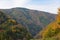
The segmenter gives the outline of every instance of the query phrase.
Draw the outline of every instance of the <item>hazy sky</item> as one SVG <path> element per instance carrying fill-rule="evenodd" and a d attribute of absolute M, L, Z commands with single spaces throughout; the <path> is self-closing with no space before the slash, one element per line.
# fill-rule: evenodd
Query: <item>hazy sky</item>
<path fill-rule="evenodd" d="M 22 7 L 32 9 L 44 11 L 48 12 L 55 13 L 57 12 L 57 8 L 60 7 L 60 0 L 0 0 L 0 9 L 7 9 L 5 8 L 9 9 L 7 8 L 18 7 Z"/>

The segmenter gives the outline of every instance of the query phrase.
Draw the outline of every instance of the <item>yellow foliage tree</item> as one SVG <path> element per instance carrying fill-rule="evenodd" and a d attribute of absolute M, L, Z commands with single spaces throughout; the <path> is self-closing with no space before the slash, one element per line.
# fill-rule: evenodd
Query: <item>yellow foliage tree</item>
<path fill-rule="evenodd" d="M 43 29 L 36 37 L 37 39 L 38 36 L 42 37 L 43 40 L 51 40 L 54 38 L 54 40 L 60 40 L 60 36 L 57 35 L 60 35 L 60 8 L 58 8 L 58 15 L 56 16 L 56 20 L 48 25 L 47 28 Z M 47 38 L 48 39 L 46 39 L 46 38 Z"/>

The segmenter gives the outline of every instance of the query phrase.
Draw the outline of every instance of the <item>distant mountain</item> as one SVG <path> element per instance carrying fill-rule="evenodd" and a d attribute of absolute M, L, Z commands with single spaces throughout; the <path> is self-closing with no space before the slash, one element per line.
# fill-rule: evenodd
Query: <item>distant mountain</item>
<path fill-rule="evenodd" d="M 13 20 L 9 15 L 7 15 L 0 11 L 0 40 L 28 40 L 32 38 L 31 34 L 27 31 L 27 29 L 20 24 L 15 21 L 17 20 Z"/>
<path fill-rule="evenodd" d="M 56 20 L 51 23 L 43 30 L 34 38 L 38 38 L 38 39 L 42 38 L 42 40 L 60 40 L 60 8 L 58 11 L 58 15 L 56 16 Z"/>
<path fill-rule="evenodd" d="M 16 7 L 18 8 L 6 9 L 0 9 L 0 11 L 1 11 L 6 14 L 11 16 L 11 18 L 15 20 L 26 28 L 27 28 L 27 30 L 32 34 L 30 35 L 34 36 L 38 33 L 50 23 L 55 20 L 55 18 L 56 14 L 54 14 L 46 12 L 34 10 L 26 9 L 27 8 L 22 8 Z"/>

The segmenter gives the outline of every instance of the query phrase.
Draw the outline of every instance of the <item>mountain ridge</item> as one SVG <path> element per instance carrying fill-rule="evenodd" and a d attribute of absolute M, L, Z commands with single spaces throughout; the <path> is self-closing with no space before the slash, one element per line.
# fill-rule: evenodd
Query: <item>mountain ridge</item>
<path fill-rule="evenodd" d="M 12 7 L 14 8 L 3 9 L 4 10 L 16 9 L 25 9 L 37 11 L 45 12 L 47 11 L 36 10 L 37 9 L 32 9 L 21 7 Z M 54 14 L 56 13 L 52 13 L 50 14 Z M 51 12 L 46 12 L 49 13 Z M 0 10 L 2 10 L 1 8 Z"/>
<path fill-rule="evenodd" d="M 11 16 L 11 18 L 15 20 L 19 23 L 21 24 L 28 29 L 30 33 L 34 36 L 38 33 L 40 32 L 38 31 L 41 31 L 44 27 L 45 29 L 46 24 L 47 25 L 54 20 L 55 20 L 55 16 L 57 16 L 55 14 L 51 14 L 47 12 L 39 11 L 35 10 L 31 10 L 24 8 L 13 8 L 11 9 L 0 9 L 0 11 L 1 11 L 6 14 L 10 16 Z"/>

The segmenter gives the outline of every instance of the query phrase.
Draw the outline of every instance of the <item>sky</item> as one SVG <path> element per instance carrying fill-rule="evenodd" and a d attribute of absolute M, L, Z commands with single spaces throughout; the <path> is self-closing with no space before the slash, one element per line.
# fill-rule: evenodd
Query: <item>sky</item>
<path fill-rule="evenodd" d="M 7 9 L 17 7 L 24 7 L 25 8 L 37 10 L 44 11 L 52 13 L 57 14 L 57 8 L 59 8 L 60 7 L 59 3 L 60 5 L 60 0 L 0 0 L 0 9 Z"/>

